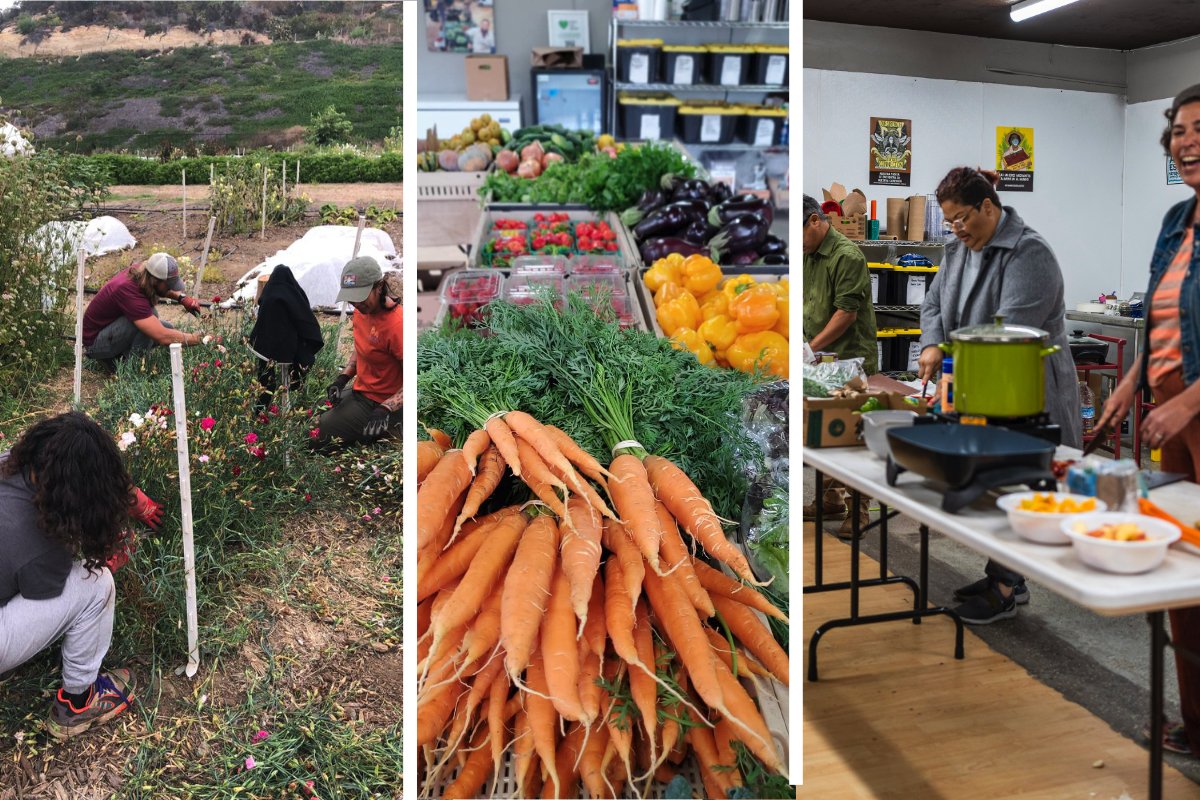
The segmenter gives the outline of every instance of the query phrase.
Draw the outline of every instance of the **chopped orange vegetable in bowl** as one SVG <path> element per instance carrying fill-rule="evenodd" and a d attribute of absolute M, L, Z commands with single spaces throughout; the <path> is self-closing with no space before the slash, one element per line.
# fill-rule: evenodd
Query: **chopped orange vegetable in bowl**
<path fill-rule="evenodd" d="M 1178 527 L 1166 521 L 1145 515 L 1114 512 L 1088 514 L 1064 520 L 1060 523 L 1063 531 L 1070 539 L 1080 560 L 1086 565 L 1103 571 L 1124 574 L 1135 574 L 1149 571 L 1159 566 L 1166 557 L 1169 546 L 1180 539 L 1181 533 Z"/>
<path fill-rule="evenodd" d="M 1070 541 L 1060 528 L 1061 520 L 1077 514 L 1108 510 L 1103 501 L 1084 495 L 1055 492 L 1033 491 L 1007 494 L 997 499 L 997 506 L 1007 513 L 1010 525 L 1021 538 L 1041 544 L 1068 545 Z"/>

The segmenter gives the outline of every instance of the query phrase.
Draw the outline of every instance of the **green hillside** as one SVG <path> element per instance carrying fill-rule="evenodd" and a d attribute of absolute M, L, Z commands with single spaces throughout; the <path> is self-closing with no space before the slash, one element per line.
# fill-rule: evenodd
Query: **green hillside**
<path fill-rule="evenodd" d="M 117 51 L 64 59 L 0 59 L 0 111 L 19 126 L 34 129 L 37 142 L 71 152 L 125 149 L 160 149 L 165 145 L 209 153 L 240 147 L 288 144 L 297 134 L 295 126 L 308 126 L 312 114 L 332 104 L 353 122 L 355 141 L 380 142 L 400 117 L 403 51 L 399 45 L 350 45 L 329 41 L 254 46 L 181 48 L 166 53 Z"/>

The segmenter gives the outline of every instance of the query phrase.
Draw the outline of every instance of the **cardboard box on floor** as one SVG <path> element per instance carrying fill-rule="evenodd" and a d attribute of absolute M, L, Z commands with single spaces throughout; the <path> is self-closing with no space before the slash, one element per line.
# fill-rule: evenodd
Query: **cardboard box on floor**
<path fill-rule="evenodd" d="M 882 405 L 881 410 L 910 410 L 923 415 L 927 410 L 924 404 L 914 405 L 908 402 L 906 393 L 868 389 L 845 397 L 833 398 L 805 398 L 803 402 L 804 428 L 803 447 L 835 447 L 863 445 L 861 414 L 854 413 L 873 397 L 878 398 Z"/>
<path fill-rule="evenodd" d="M 509 97 L 508 86 L 507 57 L 502 55 L 469 55 L 465 57 L 466 71 L 466 93 L 469 101 L 505 101 Z"/>

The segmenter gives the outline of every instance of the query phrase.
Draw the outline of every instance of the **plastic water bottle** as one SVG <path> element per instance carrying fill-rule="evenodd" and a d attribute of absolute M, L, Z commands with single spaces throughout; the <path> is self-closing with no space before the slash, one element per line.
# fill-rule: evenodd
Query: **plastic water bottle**
<path fill-rule="evenodd" d="M 1095 425 L 1095 420 L 1096 412 L 1094 395 L 1086 381 L 1079 381 L 1079 391 L 1081 410 L 1082 433 L 1087 434 L 1093 432 Z"/>

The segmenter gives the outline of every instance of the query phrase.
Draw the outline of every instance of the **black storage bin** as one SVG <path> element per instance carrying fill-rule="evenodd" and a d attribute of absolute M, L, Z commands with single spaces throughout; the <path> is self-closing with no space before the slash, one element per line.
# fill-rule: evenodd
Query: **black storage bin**
<path fill-rule="evenodd" d="M 748 84 L 753 60 L 756 54 L 754 45 L 714 44 L 708 45 L 709 63 L 709 82 L 714 85 L 727 86 L 739 86 Z"/>
<path fill-rule="evenodd" d="M 788 82 L 789 56 L 789 48 L 785 45 L 760 45 L 755 48 L 756 52 L 754 61 L 753 78 L 753 83 L 761 85 L 771 85 L 786 86 Z"/>
<path fill-rule="evenodd" d="M 917 368 L 917 360 L 920 354 L 920 329 L 893 329 L 894 336 L 891 340 L 892 355 L 891 360 L 892 367 L 890 371 L 915 372 Z"/>
<path fill-rule="evenodd" d="M 895 333 L 893 329 L 879 329 L 877 332 L 877 345 L 878 367 L 879 371 L 884 372 L 891 372 L 898 371 L 894 365 L 894 346 Z"/>
<path fill-rule="evenodd" d="M 663 70 L 661 74 L 662 82 L 667 84 L 684 85 L 700 84 L 707 80 L 708 48 L 703 45 L 665 45 L 662 49 Z"/>
<path fill-rule="evenodd" d="M 872 288 L 872 304 L 877 305 L 890 305 L 893 265 L 876 262 L 868 262 L 868 267 Z"/>
<path fill-rule="evenodd" d="M 625 83 L 655 83 L 659 82 L 661 56 L 663 43 L 663 39 L 633 39 L 629 40 L 617 40 L 617 81 Z"/>
<path fill-rule="evenodd" d="M 893 305 L 920 305 L 923 301 L 926 294 L 937 272 L 937 267 L 912 267 L 896 266 L 893 275 L 894 284 L 893 299 Z"/>
<path fill-rule="evenodd" d="M 737 124 L 744 113 L 743 107 L 714 101 L 700 101 L 695 103 L 682 103 L 678 109 L 679 119 L 678 130 L 683 141 L 689 144 L 728 144 L 732 142 Z"/>
<path fill-rule="evenodd" d="M 744 106 L 744 114 L 738 124 L 739 139 L 748 144 L 759 147 L 772 147 L 780 144 L 784 122 L 788 114 L 786 109 L 775 107 Z"/>
<path fill-rule="evenodd" d="M 618 96 L 622 138 L 629 139 L 651 141 L 672 138 L 676 129 L 677 119 L 677 110 L 680 105 L 680 99 L 668 94 L 623 93 Z"/>

